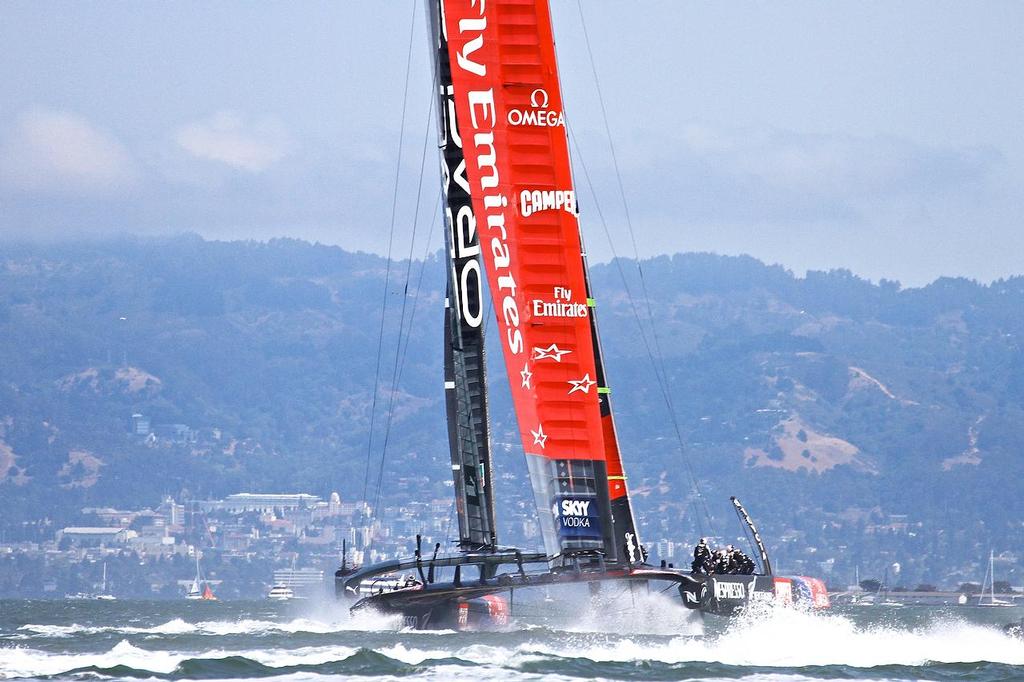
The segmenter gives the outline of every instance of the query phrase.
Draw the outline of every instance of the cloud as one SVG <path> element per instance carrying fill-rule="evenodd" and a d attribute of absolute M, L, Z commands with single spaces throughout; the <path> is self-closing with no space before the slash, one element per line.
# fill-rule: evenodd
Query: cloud
<path fill-rule="evenodd" d="M 772 130 L 725 131 L 690 124 L 682 130 L 681 142 L 687 154 L 725 175 L 755 181 L 772 190 L 812 195 L 820 198 L 856 202 L 932 197 L 950 190 L 983 181 L 1002 158 L 997 152 L 984 148 L 929 147 L 907 139 L 881 135 L 867 137 L 839 134 L 814 134 Z"/>
<path fill-rule="evenodd" d="M 287 134 L 280 124 L 271 120 L 248 122 L 239 115 L 228 111 L 221 111 L 206 119 L 190 123 L 179 128 L 175 134 L 175 140 L 182 149 L 196 158 L 223 163 L 235 169 L 251 173 L 258 173 L 266 170 L 286 156 L 290 145 Z"/>
<path fill-rule="evenodd" d="M 77 194 L 110 194 L 129 188 L 135 183 L 137 176 L 135 165 L 127 149 L 112 136 L 95 127 L 87 120 L 73 113 L 47 110 L 34 110 L 22 114 L 0 142 L 0 185 L 16 190 L 32 192 L 51 192 Z"/>

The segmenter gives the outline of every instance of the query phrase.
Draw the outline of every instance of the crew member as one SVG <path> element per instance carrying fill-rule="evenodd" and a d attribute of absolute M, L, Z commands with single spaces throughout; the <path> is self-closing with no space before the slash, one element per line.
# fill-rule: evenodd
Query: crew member
<path fill-rule="evenodd" d="M 752 575 L 755 570 L 755 563 L 750 557 L 741 551 L 739 553 L 738 568 L 738 573 L 745 575 Z"/>
<path fill-rule="evenodd" d="M 729 571 L 729 558 L 726 549 L 719 549 L 715 554 L 714 561 L 714 565 L 711 572 L 717 574 L 727 574 Z"/>
<path fill-rule="evenodd" d="M 706 538 L 701 538 L 694 550 L 694 559 L 691 565 L 691 571 L 694 573 L 707 573 L 711 572 L 712 559 L 712 555 L 709 547 Z"/>
<path fill-rule="evenodd" d="M 734 574 L 738 573 L 737 554 L 736 556 L 737 549 L 731 544 L 725 548 L 726 566 L 726 570 L 723 572 L 730 574 Z"/>

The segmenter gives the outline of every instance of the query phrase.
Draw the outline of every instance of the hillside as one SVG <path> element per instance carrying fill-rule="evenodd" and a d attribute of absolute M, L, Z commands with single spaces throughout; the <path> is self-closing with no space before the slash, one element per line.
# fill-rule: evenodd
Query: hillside
<path fill-rule="evenodd" d="M 922 289 L 902 289 L 895 281 L 872 284 L 845 271 L 811 272 L 804 279 L 750 258 L 687 254 L 644 261 L 642 283 L 632 260 L 593 267 L 592 273 L 615 408 L 644 537 L 691 541 L 707 525 L 688 476 L 693 469 L 719 534 L 732 523 L 724 502 L 731 493 L 747 502 L 784 561 L 813 561 L 809 548 L 829 548 L 845 572 L 851 565 L 898 557 L 924 576 L 929 561 L 976 562 L 989 547 L 1019 546 L 1024 536 L 1018 502 L 1024 473 L 1024 277 L 983 285 L 960 279 L 941 279 Z M 42 246 L 0 245 L 0 493 L 5 503 L 1 523 L 9 538 L 25 532 L 23 522 L 48 516 L 54 525 L 73 521 L 84 505 L 145 506 L 167 493 L 180 497 L 218 496 L 242 490 L 340 492 L 344 500 L 374 493 L 382 443 L 388 439 L 385 479 L 384 500 L 443 496 L 447 461 L 440 372 L 440 309 L 443 302 L 443 269 L 437 258 L 411 264 L 408 292 L 405 285 L 406 262 L 392 264 L 372 445 L 368 448 L 385 265 L 382 258 L 287 239 L 267 243 L 211 242 L 189 236 L 163 240 L 134 239 Z M 514 437 L 511 410 L 499 382 L 492 400 L 499 473 L 509 473 L 510 498 L 524 499 L 522 456 Z M 156 437 L 133 435 L 133 413 L 150 420 Z M 409 343 L 395 357 L 403 302 Z M 661 385 L 666 386 L 686 455 L 682 453 Z M 400 376 L 388 429 L 392 376 Z M 496 377 L 503 371 L 497 350 L 488 356 Z"/>

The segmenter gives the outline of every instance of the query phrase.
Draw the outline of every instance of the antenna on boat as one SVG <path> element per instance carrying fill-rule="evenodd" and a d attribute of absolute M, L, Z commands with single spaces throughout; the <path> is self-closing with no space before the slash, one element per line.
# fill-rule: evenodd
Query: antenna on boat
<path fill-rule="evenodd" d="M 432 558 L 429 564 L 428 571 L 428 576 L 427 582 L 433 584 L 435 579 L 435 563 L 437 558 L 438 552 L 441 546 L 441 542 L 437 542 L 435 545 Z"/>
<path fill-rule="evenodd" d="M 420 534 L 416 534 L 416 540 L 415 561 L 417 570 L 421 580 L 423 583 L 427 583 L 427 579 L 424 573 L 422 563 L 422 552 L 421 554 L 422 537 Z"/>
<path fill-rule="evenodd" d="M 741 522 L 744 528 L 744 534 L 750 542 L 753 537 L 752 544 L 761 560 L 762 568 L 765 575 L 772 575 L 772 570 L 767 551 L 753 522 L 746 510 L 736 497 L 732 496 L 730 499 Z"/>

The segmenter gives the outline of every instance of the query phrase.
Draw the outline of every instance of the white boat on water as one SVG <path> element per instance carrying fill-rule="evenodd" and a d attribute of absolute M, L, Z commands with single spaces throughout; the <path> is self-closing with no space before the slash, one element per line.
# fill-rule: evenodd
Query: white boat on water
<path fill-rule="evenodd" d="M 112 595 L 108 592 L 107 577 L 107 565 L 104 561 L 103 569 L 101 589 L 100 593 L 92 597 L 97 600 L 110 601 L 116 600 L 116 597 Z"/>
<path fill-rule="evenodd" d="M 268 594 L 268 599 L 272 600 L 285 601 L 290 600 L 295 598 L 294 591 L 286 585 L 282 584 L 274 584 Z"/>
<path fill-rule="evenodd" d="M 195 600 L 216 601 L 217 599 L 214 595 L 209 585 L 202 579 L 199 561 L 199 555 L 197 550 L 196 555 L 196 574 L 186 593 L 185 598 L 189 600 Z"/>
<path fill-rule="evenodd" d="M 994 588 L 994 552 L 990 549 L 990 557 L 989 564 L 978 600 L 977 606 L 986 607 L 1009 607 L 1014 606 L 1012 602 L 1004 599 L 996 598 Z M 989 588 L 989 592 L 986 596 L 985 589 L 987 585 Z"/>
<path fill-rule="evenodd" d="M 101 588 L 99 593 L 77 593 L 65 596 L 69 599 L 80 600 L 89 600 L 112 601 L 117 598 L 108 592 L 107 579 L 107 565 L 105 561 L 103 565 L 103 570 Z"/>

